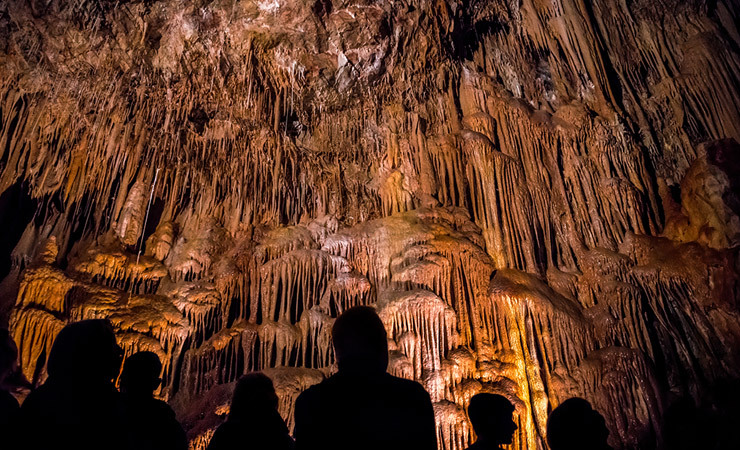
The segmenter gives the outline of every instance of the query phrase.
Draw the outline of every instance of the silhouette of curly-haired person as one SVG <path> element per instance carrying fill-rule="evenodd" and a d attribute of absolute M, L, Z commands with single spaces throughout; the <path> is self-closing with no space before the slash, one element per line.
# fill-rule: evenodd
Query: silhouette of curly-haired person
<path fill-rule="evenodd" d="M 547 441 L 551 450 L 612 450 L 607 442 L 609 431 L 606 426 L 603 416 L 592 408 L 589 402 L 581 398 L 569 398 L 559 406 L 550 414 L 547 424 Z"/>
<path fill-rule="evenodd" d="M 86 320 L 67 325 L 59 333 L 52 346 L 47 363 L 48 378 L 44 384 L 28 396 L 21 407 L 22 432 L 24 437 L 22 448 L 32 450 L 46 450 L 56 448 L 72 448 L 86 450 L 110 449 L 119 450 L 125 449 L 125 434 L 123 430 L 120 397 L 113 384 L 113 380 L 119 372 L 122 352 L 116 341 L 112 327 L 107 320 Z"/>
<path fill-rule="evenodd" d="M 468 414 L 477 438 L 476 442 L 467 449 L 470 450 L 498 450 L 503 445 L 511 445 L 517 426 L 512 419 L 515 408 L 510 401 L 501 395 L 486 393 L 480 393 L 472 397 L 468 409 Z"/>
<path fill-rule="evenodd" d="M 294 443 L 284 422 L 277 409 L 278 399 L 271 379 L 262 373 L 257 372 L 245 375 L 237 383 L 233 396 L 227 421 L 219 426 L 208 445 L 207 450 L 288 450 L 294 448 Z"/>
<path fill-rule="evenodd" d="M 332 329 L 332 337 L 339 372 L 320 383 L 308 389 L 297 398 L 295 409 L 295 431 L 296 445 L 299 450 L 333 449 L 435 450 L 437 446 L 434 412 L 429 394 L 418 383 L 392 376 L 386 372 L 388 361 L 387 335 L 383 323 L 371 307 L 355 307 L 344 312 L 336 321 Z"/>
<path fill-rule="evenodd" d="M 19 387 L 18 378 L 24 379 L 18 368 L 18 349 L 8 330 L 6 329 L 0 329 L 0 443 L 10 446 L 14 441 L 17 431 L 20 409 L 19 403 L 13 394 Z"/>
<path fill-rule="evenodd" d="M 125 360 L 120 379 L 120 389 L 122 396 L 125 425 L 127 436 L 128 448 L 132 450 L 187 450 L 187 438 L 172 409 L 166 402 L 154 398 L 153 392 L 161 385 L 160 374 L 162 370 L 162 365 L 158 356 L 154 352 L 144 351 L 133 354 Z"/>

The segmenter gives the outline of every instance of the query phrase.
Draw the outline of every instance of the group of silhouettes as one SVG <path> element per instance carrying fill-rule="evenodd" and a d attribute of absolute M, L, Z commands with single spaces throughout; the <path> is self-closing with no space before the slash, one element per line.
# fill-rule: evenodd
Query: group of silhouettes
<path fill-rule="evenodd" d="M 166 402 L 154 398 L 154 393 L 161 383 L 160 375 L 162 367 L 159 357 L 154 353 L 145 351 L 136 353 L 127 358 L 121 371 L 123 352 L 118 345 L 111 324 L 106 320 L 87 320 L 66 325 L 58 334 L 49 353 L 46 368 L 48 376 L 43 384 L 28 394 L 21 407 L 11 393 L 13 389 L 27 384 L 17 367 L 17 347 L 6 330 L 0 331 L 1 362 L 0 371 L 0 437 L 0 449 L 101 449 L 184 450 L 188 448 L 186 436 L 173 411 Z M 119 378 L 120 391 L 115 388 L 114 381 Z"/>
<path fill-rule="evenodd" d="M 227 420 L 217 428 L 208 445 L 208 450 L 247 449 L 261 450 L 308 449 L 343 450 L 350 449 L 399 450 L 404 449 L 437 450 L 437 438 L 434 409 L 429 395 L 420 384 L 388 374 L 388 344 L 384 325 L 372 307 L 356 307 L 345 311 L 334 323 L 332 334 L 338 370 L 335 374 L 300 394 L 295 405 L 295 429 L 293 437 L 278 411 L 278 399 L 271 379 L 262 373 L 251 373 L 242 377 L 236 384 Z M 60 448 L 91 449 L 187 449 L 186 436 L 168 404 L 153 397 L 160 384 L 161 361 L 153 352 L 138 352 L 127 358 L 119 375 L 123 352 L 117 344 L 112 327 L 106 320 L 86 320 L 68 325 L 57 335 L 48 357 L 46 382 L 30 393 L 20 407 L 10 391 L 17 385 L 17 349 L 6 329 L 0 336 L 2 350 L 0 372 L 0 447 L 42 450 Z M 576 398 L 565 401 L 552 412 L 547 427 L 547 441 L 552 450 L 609 449 L 604 419 L 584 400 Z M 470 450 L 498 449 L 512 443 L 517 426 L 514 419 L 515 406 L 504 396 L 481 392 L 470 399 L 468 414 L 477 438 Z M 120 391 L 115 388 L 116 377 L 119 381 Z"/>

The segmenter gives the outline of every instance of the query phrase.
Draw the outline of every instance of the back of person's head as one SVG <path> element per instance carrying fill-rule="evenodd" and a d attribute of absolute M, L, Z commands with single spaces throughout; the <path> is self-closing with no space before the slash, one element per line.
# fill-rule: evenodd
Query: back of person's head
<path fill-rule="evenodd" d="M 7 377 L 9 377 L 17 368 L 18 349 L 8 329 L 0 329 L 0 388 Z"/>
<path fill-rule="evenodd" d="M 240 378 L 235 388 L 230 408 L 229 419 L 237 419 L 247 417 L 252 417 L 277 410 L 278 400 L 272 380 L 267 376 L 260 372 L 252 372 Z"/>
<path fill-rule="evenodd" d="M 373 308 L 362 306 L 349 308 L 337 318 L 332 329 L 332 336 L 334 348 L 339 370 L 359 370 L 365 373 L 384 373 L 388 365 L 388 352 L 387 335 L 383 323 Z"/>
<path fill-rule="evenodd" d="M 607 443 L 609 432 L 605 424 L 603 416 L 593 409 L 588 401 L 577 397 L 566 400 L 550 414 L 547 424 L 547 440 L 551 450 L 604 450 L 612 448 Z"/>
<path fill-rule="evenodd" d="M 487 393 L 479 393 L 472 397 L 468 409 L 468 414 L 474 430 L 479 439 L 483 439 L 494 444 L 510 444 L 517 427 L 512 418 L 515 407 L 508 399 L 500 395 Z"/>
<path fill-rule="evenodd" d="M 120 367 L 122 352 L 116 341 L 112 326 L 108 320 L 96 319 L 72 323 L 64 327 L 57 336 L 53 344 L 48 360 L 47 369 L 49 376 L 49 380 L 62 380 L 68 383 L 108 382 L 118 375 Z"/>
<path fill-rule="evenodd" d="M 162 365 L 159 358 L 155 353 L 148 351 L 142 351 L 132 355 L 125 360 L 120 379 L 120 386 L 121 392 L 128 394 L 151 396 L 154 390 L 160 385 L 161 381 L 160 374 L 162 370 Z"/>

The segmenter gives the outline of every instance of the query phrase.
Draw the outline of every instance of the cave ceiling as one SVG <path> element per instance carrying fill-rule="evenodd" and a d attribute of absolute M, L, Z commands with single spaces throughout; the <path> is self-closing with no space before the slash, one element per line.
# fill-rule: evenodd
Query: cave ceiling
<path fill-rule="evenodd" d="M 154 350 L 165 363 L 161 396 L 173 402 L 196 448 L 203 447 L 223 414 L 234 381 L 246 371 L 263 370 L 275 380 L 283 416 L 292 424 L 293 401 L 301 391 L 334 371 L 330 332 L 334 317 L 353 305 L 375 305 L 389 333 L 390 373 L 422 382 L 434 401 L 441 450 L 463 450 L 473 435 L 464 409 L 477 392 L 500 392 L 515 403 L 518 429 L 512 449 L 543 449 L 547 414 L 569 396 L 586 397 L 606 418 L 612 445 L 619 450 L 660 446 L 662 415 L 673 400 L 686 395 L 705 403 L 713 382 L 740 377 L 739 259 L 740 229 L 740 8 L 736 1 L 498 0 L 378 1 L 224 0 L 212 1 L 10 0 L 0 3 L 0 206 L 4 229 L 0 315 L 19 343 L 22 369 L 31 380 L 43 382 L 45 357 L 57 332 L 68 322 L 89 318 L 110 318 L 124 351 Z"/>

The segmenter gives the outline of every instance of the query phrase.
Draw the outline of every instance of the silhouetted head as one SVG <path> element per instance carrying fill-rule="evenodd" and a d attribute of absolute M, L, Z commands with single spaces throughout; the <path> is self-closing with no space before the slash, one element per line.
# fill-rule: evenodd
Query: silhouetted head
<path fill-rule="evenodd" d="M 602 415 L 593 410 L 589 402 L 581 398 L 572 398 L 565 401 L 550 414 L 547 425 L 547 440 L 551 450 L 606 450 L 612 448 L 606 443 L 609 433 Z"/>
<path fill-rule="evenodd" d="M 132 395 L 150 397 L 160 384 L 161 380 L 160 376 L 162 369 L 162 365 L 159 358 L 155 353 L 148 351 L 143 351 L 134 354 L 125 360 L 120 379 L 120 386 L 121 392 Z"/>
<path fill-rule="evenodd" d="M 70 324 L 64 327 L 57 336 L 53 344 L 48 360 L 47 368 L 50 380 L 62 380 L 69 383 L 109 382 L 118 375 L 122 354 L 121 348 L 117 345 L 114 332 L 109 321 L 105 320 L 85 320 Z"/>
<path fill-rule="evenodd" d="M 0 388 L 7 377 L 8 377 L 17 370 L 17 366 L 18 350 L 16 345 L 8 330 L 6 329 L 0 329 Z"/>
<path fill-rule="evenodd" d="M 468 409 L 468 414 L 474 430 L 479 440 L 487 442 L 494 445 L 498 445 L 502 444 L 506 445 L 512 443 L 513 435 L 517 428 L 512 417 L 515 408 L 509 400 L 501 395 L 486 393 L 480 393 L 472 397 Z"/>
<path fill-rule="evenodd" d="M 235 419 L 258 416 L 277 410 L 278 400 L 272 380 L 267 376 L 260 372 L 254 372 L 246 375 L 240 378 L 235 388 L 230 408 L 229 419 Z"/>
<path fill-rule="evenodd" d="M 337 318 L 332 329 L 332 338 L 339 371 L 358 371 L 365 374 L 380 373 L 385 373 L 388 365 L 388 347 L 386 330 L 381 320 L 373 308 L 361 306 L 351 308 L 347 310 Z"/>

